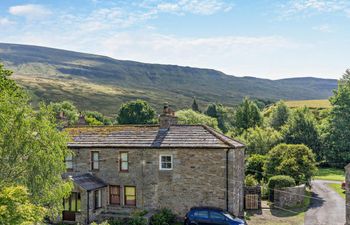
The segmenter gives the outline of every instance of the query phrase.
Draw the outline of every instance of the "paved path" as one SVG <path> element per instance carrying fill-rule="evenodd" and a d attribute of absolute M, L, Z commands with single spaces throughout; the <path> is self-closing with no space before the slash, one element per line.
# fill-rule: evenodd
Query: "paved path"
<path fill-rule="evenodd" d="M 333 190 L 327 186 L 327 183 L 342 183 L 335 181 L 326 181 L 316 180 L 312 182 L 312 196 L 318 199 L 312 199 L 310 206 L 308 210 L 305 215 L 305 225 L 345 225 L 345 200 L 337 193 Z"/>

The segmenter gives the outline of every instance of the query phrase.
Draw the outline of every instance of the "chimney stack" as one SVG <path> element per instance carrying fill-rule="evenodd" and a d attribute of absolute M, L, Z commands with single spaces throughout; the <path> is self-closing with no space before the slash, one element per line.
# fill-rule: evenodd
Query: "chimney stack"
<path fill-rule="evenodd" d="M 177 123 L 177 117 L 175 116 L 175 112 L 171 109 L 167 103 L 164 105 L 163 112 L 159 117 L 159 118 L 160 129 L 169 129 L 171 125 L 176 125 Z"/>

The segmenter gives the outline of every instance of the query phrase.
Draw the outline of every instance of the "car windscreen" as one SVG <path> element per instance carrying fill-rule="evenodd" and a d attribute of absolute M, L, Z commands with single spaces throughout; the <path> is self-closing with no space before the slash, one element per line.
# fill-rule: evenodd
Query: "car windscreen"
<path fill-rule="evenodd" d="M 227 212 L 222 213 L 228 218 L 232 220 L 235 218 L 233 215 Z"/>

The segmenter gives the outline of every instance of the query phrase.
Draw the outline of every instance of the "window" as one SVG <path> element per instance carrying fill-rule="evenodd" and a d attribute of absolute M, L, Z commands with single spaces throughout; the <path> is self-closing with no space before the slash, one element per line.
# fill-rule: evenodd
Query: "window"
<path fill-rule="evenodd" d="M 70 196 L 68 198 L 64 199 L 63 203 L 64 211 L 66 211 L 77 212 L 81 210 L 81 200 L 80 193 L 76 192 L 72 192 Z"/>
<path fill-rule="evenodd" d="M 200 211 L 195 211 L 194 213 L 194 217 L 197 218 L 203 219 L 207 219 L 209 218 L 208 211 L 204 210 L 198 210 Z"/>
<path fill-rule="evenodd" d="M 110 189 L 110 204 L 116 205 L 120 205 L 120 187 L 118 186 L 113 185 L 113 187 L 111 184 Z"/>
<path fill-rule="evenodd" d="M 160 155 L 160 170 L 172 170 L 173 166 L 173 162 L 172 155 Z"/>
<path fill-rule="evenodd" d="M 94 170 L 99 170 L 99 152 L 95 151 L 94 151 L 92 152 L 91 153 L 91 169 Z"/>
<path fill-rule="evenodd" d="M 124 190 L 125 198 L 125 205 L 130 206 L 136 206 L 136 187 L 128 186 L 126 186 Z"/>
<path fill-rule="evenodd" d="M 126 152 L 121 152 L 120 155 L 120 171 L 127 172 L 129 167 L 128 157 L 128 153 Z"/>
<path fill-rule="evenodd" d="M 94 203 L 95 209 L 101 208 L 102 206 L 101 201 L 102 197 L 102 193 L 101 190 L 95 190 L 94 193 Z"/>
<path fill-rule="evenodd" d="M 70 153 L 70 155 L 67 155 L 65 159 L 66 169 L 68 170 L 72 170 L 73 168 L 73 157 Z"/>
<path fill-rule="evenodd" d="M 211 219 L 220 220 L 225 220 L 226 219 L 224 215 L 220 213 L 211 211 L 210 213 L 210 217 Z"/>

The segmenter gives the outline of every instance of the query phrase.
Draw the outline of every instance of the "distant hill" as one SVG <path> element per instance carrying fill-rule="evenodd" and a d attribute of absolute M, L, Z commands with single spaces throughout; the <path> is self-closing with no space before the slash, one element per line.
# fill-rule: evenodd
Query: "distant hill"
<path fill-rule="evenodd" d="M 215 70 L 179 66 L 141 63 L 132 61 L 118 60 L 103 56 L 35 46 L 0 43 L 0 59 L 6 66 L 15 72 L 13 77 L 22 85 L 31 92 L 35 103 L 39 101 L 54 101 L 71 100 L 82 109 L 98 110 L 108 115 L 114 115 L 122 102 L 139 98 L 148 101 L 159 110 L 164 102 L 169 102 L 176 109 L 187 107 L 191 105 L 193 96 L 195 96 L 199 104 L 203 109 L 209 102 L 219 102 L 229 106 L 233 106 L 239 103 L 244 96 L 272 100 L 284 99 L 289 100 L 318 99 L 325 99 L 332 95 L 332 90 L 336 88 L 338 82 L 334 79 L 298 78 L 275 80 L 262 79 L 251 77 L 239 77 L 231 76 Z"/>

